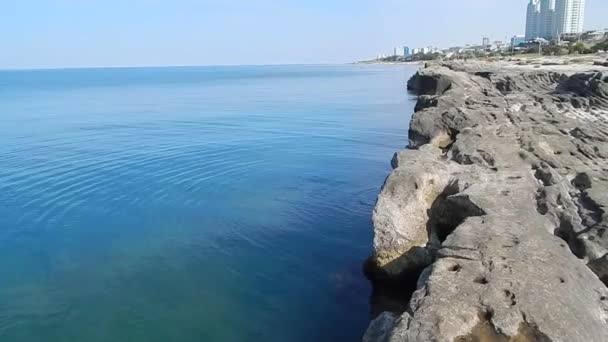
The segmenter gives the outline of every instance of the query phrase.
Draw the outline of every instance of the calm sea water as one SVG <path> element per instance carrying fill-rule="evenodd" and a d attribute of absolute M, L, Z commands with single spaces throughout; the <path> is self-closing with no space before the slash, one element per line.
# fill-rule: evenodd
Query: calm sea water
<path fill-rule="evenodd" d="M 406 144 L 408 119 L 414 104 L 403 89 L 414 66 L 280 66 L 274 67 L 215 67 L 0 71 L 0 342 L 198 341 L 357 341 L 369 322 L 368 285 L 361 273 L 361 262 L 370 253 L 372 232 L 370 218 L 377 193 L 389 170 L 392 153 Z"/>

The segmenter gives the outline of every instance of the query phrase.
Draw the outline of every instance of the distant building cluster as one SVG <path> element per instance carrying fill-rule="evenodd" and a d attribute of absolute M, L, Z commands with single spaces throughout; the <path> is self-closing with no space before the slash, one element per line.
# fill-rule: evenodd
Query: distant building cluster
<path fill-rule="evenodd" d="M 548 40 L 560 39 L 562 35 L 575 35 L 583 33 L 585 6 L 585 0 L 530 0 L 527 9 L 526 28 L 526 32 L 525 36 L 526 40 L 531 40 L 541 38 Z"/>
<path fill-rule="evenodd" d="M 490 55 L 531 51 L 535 49 L 539 52 L 543 51 L 542 47 L 552 42 L 550 53 L 573 52 L 567 48 L 576 42 L 584 45 L 578 49 L 587 50 L 599 42 L 608 41 L 608 29 L 589 31 L 584 32 L 585 0 L 531 0 L 527 6 L 527 13 L 525 33 L 512 36 L 509 41 L 505 36 L 505 41 L 497 40 L 492 41 L 489 37 L 482 37 L 479 45 L 475 44 L 470 44 L 442 49 L 432 46 L 412 48 L 406 46 L 393 48 L 392 55 L 381 54 L 377 56 L 379 60 L 392 61 L 411 61 L 441 58 L 460 58 L 470 56 L 486 56 Z"/>

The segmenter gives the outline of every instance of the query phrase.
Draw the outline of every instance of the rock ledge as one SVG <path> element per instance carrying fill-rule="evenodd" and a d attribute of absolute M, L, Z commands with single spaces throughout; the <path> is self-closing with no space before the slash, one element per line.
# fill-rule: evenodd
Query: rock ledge
<path fill-rule="evenodd" d="M 409 148 L 396 154 L 392 162 L 394 170 L 384 184 L 373 214 L 374 233 L 373 254 L 366 266 L 366 273 L 373 283 L 379 314 L 371 324 L 364 338 L 365 342 L 490 341 L 608 341 L 608 213 L 608 68 L 590 65 L 574 72 L 551 67 L 535 69 L 505 64 L 475 62 L 431 64 L 420 70 L 408 83 L 408 88 L 420 96 L 410 124 Z"/>

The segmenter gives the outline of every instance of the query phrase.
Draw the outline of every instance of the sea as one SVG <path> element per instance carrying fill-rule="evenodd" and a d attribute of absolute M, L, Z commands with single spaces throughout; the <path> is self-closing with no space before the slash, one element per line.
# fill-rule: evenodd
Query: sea
<path fill-rule="evenodd" d="M 0 70 L 0 342 L 106 342 L 359 341 L 370 320 L 370 287 L 362 272 L 362 262 L 370 255 L 373 235 L 371 216 L 377 195 L 390 170 L 391 155 L 407 145 L 407 129 L 414 102 L 404 87 L 417 66 L 405 65 L 307 65 L 299 66 L 245 66 L 20 70 Z"/>

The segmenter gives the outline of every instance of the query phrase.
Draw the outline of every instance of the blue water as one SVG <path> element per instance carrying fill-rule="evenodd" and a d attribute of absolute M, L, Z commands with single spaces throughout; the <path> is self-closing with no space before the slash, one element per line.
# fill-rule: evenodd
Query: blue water
<path fill-rule="evenodd" d="M 358 341 L 369 320 L 369 288 L 361 272 L 361 263 L 371 250 L 371 212 L 380 187 L 390 168 L 391 154 L 406 144 L 408 119 L 414 104 L 403 89 L 414 68 L 410 66 L 348 66 L 213 67 L 0 71 L 0 342 L 126 341 L 131 342 L 236 341 Z"/>

